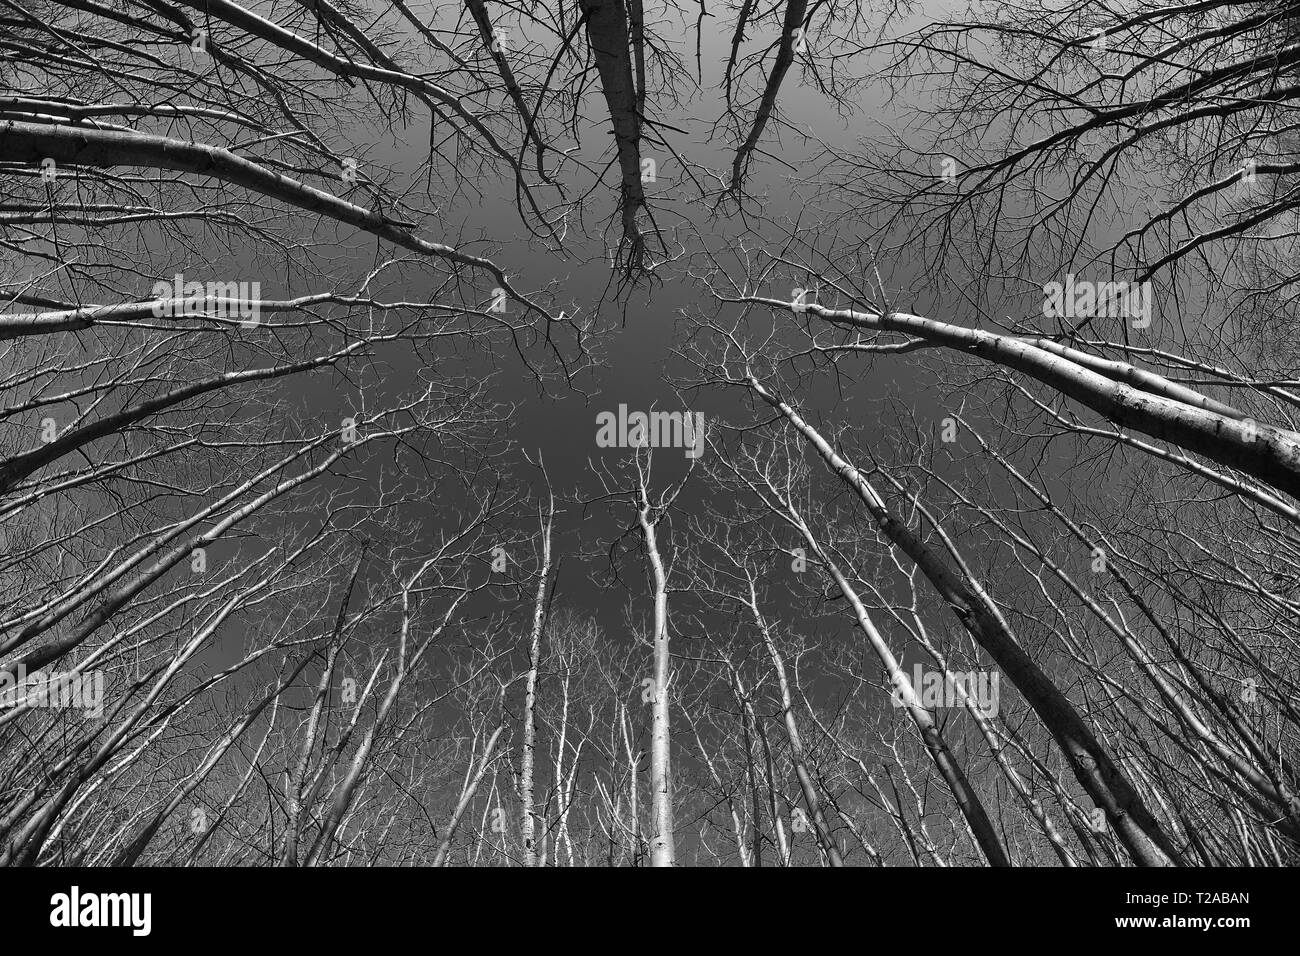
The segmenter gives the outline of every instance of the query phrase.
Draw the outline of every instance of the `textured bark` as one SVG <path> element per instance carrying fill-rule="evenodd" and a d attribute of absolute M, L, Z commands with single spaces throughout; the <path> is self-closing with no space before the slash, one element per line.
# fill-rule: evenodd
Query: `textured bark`
<path fill-rule="evenodd" d="M 652 718 L 651 767 L 652 815 L 650 845 L 651 865 L 655 867 L 674 866 L 675 850 L 670 748 L 671 744 L 669 700 L 670 695 L 671 661 L 667 620 L 667 577 L 656 539 L 655 527 L 647 504 L 639 515 L 654 583 L 654 696 Z"/>
<path fill-rule="evenodd" d="M 1052 344 L 953 325 L 918 316 L 895 312 L 880 314 L 828 309 L 811 304 L 802 307 L 809 313 L 833 323 L 872 330 L 906 333 L 926 343 L 949 348 L 1025 373 L 1090 408 L 1116 424 L 1129 427 L 1250 474 L 1300 500 L 1300 434 L 1265 424 L 1250 422 L 1243 414 L 1176 384 L 1121 363 L 1109 362 Z M 742 300 L 790 310 L 792 303 L 752 296 Z"/>
<path fill-rule="evenodd" d="M 522 747 L 519 791 L 521 804 L 521 831 L 524 848 L 524 866 L 537 866 L 537 854 L 535 842 L 536 820 L 534 805 L 534 777 L 536 732 L 535 719 L 536 694 L 542 638 L 546 628 L 549 606 L 549 586 L 551 566 L 554 502 L 551 498 L 547 515 L 542 519 L 542 560 L 534 607 L 534 612 L 529 648 L 529 667 L 526 679 L 524 709 L 522 717 Z"/>

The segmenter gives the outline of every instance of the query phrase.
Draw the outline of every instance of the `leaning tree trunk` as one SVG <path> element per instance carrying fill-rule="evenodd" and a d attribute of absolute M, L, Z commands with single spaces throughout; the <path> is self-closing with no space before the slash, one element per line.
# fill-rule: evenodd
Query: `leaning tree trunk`
<path fill-rule="evenodd" d="M 759 609 L 757 592 L 752 575 L 748 581 L 748 606 L 762 636 L 777 679 L 781 698 L 783 717 L 791 752 L 791 761 L 806 804 L 815 835 L 830 866 L 836 868 L 843 866 L 843 861 L 826 820 L 817 789 L 808 771 L 785 668 L 770 627 Z"/>
<path fill-rule="evenodd" d="M 932 761 L 951 793 L 976 843 L 991 866 L 1010 866 L 1010 861 L 982 802 L 947 743 L 932 714 L 921 704 L 910 681 L 867 612 L 866 607 L 841 570 L 831 559 L 789 501 L 783 503 L 792 525 L 797 529 L 852 609 L 858 624 L 895 688 L 915 726 Z"/>
<path fill-rule="evenodd" d="M 835 451 L 826 440 L 793 409 L 751 376 L 748 384 L 757 395 L 783 415 L 821 457 L 831 471 L 855 492 L 886 537 L 913 560 L 959 620 L 1006 674 L 1053 735 L 1083 788 L 1102 810 L 1136 865 L 1166 866 L 1178 863 L 1178 852 L 1104 746 L 1097 739 L 1067 697 L 1027 654 L 987 595 L 968 586 L 947 563 L 886 509 L 883 501 L 858 470 Z"/>

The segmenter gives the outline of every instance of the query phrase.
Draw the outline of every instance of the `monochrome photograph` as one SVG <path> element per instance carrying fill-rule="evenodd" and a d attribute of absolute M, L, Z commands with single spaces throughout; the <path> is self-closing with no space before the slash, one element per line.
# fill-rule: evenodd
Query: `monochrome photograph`
<path fill-rule="evenodd" d="M 935 886 L 976 906 L 1012 885 L 1022 902 L 1069 896 L 1109 939 L 1194 931 L 1223 944 L 1260 925 L 1282 884 L 1262 873 L 1300 860 L 1300 2 L 1264 0 L 0 0 L 0 865 L 34 902 L 17 910 L 38 931 L 186 938 L 184 898 L 195 887 L 235 887 L 316 908 L 328 893 L 417 901 L 434 869 L 859 868 L 834 886 L 924 919 Z M 519 875 L 530 889 L 579 885 Z"/>

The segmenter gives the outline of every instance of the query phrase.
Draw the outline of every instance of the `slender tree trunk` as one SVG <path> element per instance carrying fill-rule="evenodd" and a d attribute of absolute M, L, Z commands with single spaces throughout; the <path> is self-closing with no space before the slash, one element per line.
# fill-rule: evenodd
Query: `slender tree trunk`
<path fill-rule="evenodd" d="M 733 161 L 731 190 L 740 190 L 745 180 L 751 156 L 761 138 L 773 111 L 784 78 L 794 61 L 798 37 L 807 11 L 807 0 L 787 0 L 777 55 L 767 79 L 750 131 L 738 149 Z M 743 24 L 743 19 L 737 27 L 737 36 Z"/>
<path fill-rule="evenodd" d="M 791 750 L 791 759 L 817 840 L 831 867 L 843 867 L 843 862 L 824 815 L 818 793 L 806 766 L 803 747 L 784 665 L 767 622 L 759 610 L 757 593 L 752 575 L 748 578 L 749 596 L 749 607 L 762 636 L 776 675 L 781 696 L 783 718 Z"/>
<path fill-rule="evenodd" d="M 651 834 L 650 845 L 651 867 L 673 866 L 675 862 L 673 799 L 671 787 L 670 724 L 669 701 L 670 697 L 671 663 L 668 626 L 667 577 L 656 535 L 657 516 L 653 516 L 643 473 L 639 489 L 641 500 L 638 516 L 651 569 L 654 594 L 653 627 L 654 660 L 651 749 Z"/>
<path fill-rule="evenodd" d="M 444 831 L 444 836 L 431 866 L 440 867 L 444 865 L 449 854 L 453 839 L 465 812 L 468 808 L 491 762 L 495 748 L 505 725 L 499 724 L 486 744 L 483 755 L 476 770 L 463 789 L 453 814 Z"/>
<path fill-rule="evenodd" d="M 981 801 L 949 747 L 932 715 L 920 702 L 910 681 L 872 620 L 864 604 L 839 567 L 820 544 L 790 498 L 782 498 L 770 483 L 767 490 L 778 499 L 774 502 L 761 492 L 768 504 L 798 532 L 850 606 L 860 629 L 880 662 L 905 709 L 912 720 L 935 767 L 947 785 L 976 843 L 992 866 L 1009 866 L 1006 853 Z"/>
<path fill-rule="evenodd" d="M 1078 779 L 1097 806 L 1101 807 L 1135 863 L 1148 866 L 1165 866 L 1177 863 L 1177 850 L 1110 755 L 1064 695 L 1019 644 L 999 612 L 986 595 L 968 586 L 943 560 L 885 508 L 884 502 L 855 467 L 834 451 L 826 440 L 789 406 L 751 376 L 750 387 L 767 403 L 778 410 L 818 453 L 832 472 L 855 492 L 876 521 L 882 532 L 914 561 L 968 631 L 1003 670 L 1056 739 Z"/>
<path fill-rule="evenodd" d="M 554 500 L 551 496 L 546 516 L 542 520 L 542 560 L 535 602 L 529 653 L 529 668 L 526 680 L 522 735 L 521 769 L 520 773 L 521 831 L 524 848 L 524 865 L 530 867 L 537 866 L 537 854 L 535 842 L 536 820 L 534 809 L 534 777 L 536 732 L 535 717 L 536 692 L 542 639 L 546 627 L 549 605 L 548 589 L 551 565 Z"/>
<path fill-rule="evenodd" d="M 364 546 L 357 557 L 341 602 L 326 652 L 326 658 L 300 750 L 299 759 L 287 786 L 287 814 L 285 842 L 280 862 L 282 866 L 297 866 L 298 841 L 300 833 L 303 789 L 310 758 L 314 750 L 321 714 L 332 683 L 337 659 L 343 643 L 339 639 L 346 621 L 347 609 L 366 551 Z"/>

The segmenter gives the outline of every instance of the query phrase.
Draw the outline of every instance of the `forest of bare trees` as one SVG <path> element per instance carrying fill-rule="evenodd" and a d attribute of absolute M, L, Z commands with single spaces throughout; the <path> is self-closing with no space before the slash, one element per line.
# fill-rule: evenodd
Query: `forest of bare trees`
<path fill-rule="evenodd" d="M 1275 867 L 1300 863 L 1300 185 L 1300 6 L 1290 0 L 965 3 L 824 0 L 0 0 L 0 866 L 1027 867 Z"/>

